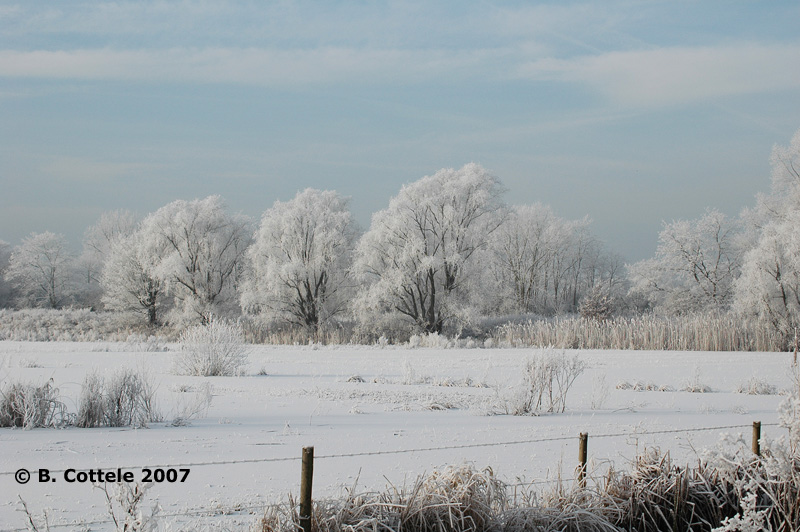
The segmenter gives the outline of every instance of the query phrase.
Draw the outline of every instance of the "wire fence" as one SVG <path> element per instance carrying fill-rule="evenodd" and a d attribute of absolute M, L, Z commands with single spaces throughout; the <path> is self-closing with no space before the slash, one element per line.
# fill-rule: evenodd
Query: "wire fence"
<path fill-rule="evenodd" d="M 325 460 L 444 451 L 559 442 L 576 441 L 576 436 L 559 436 L 517 440 L 438 446 L 319 455 L 314 456 L 314 460 Z M 779 423 L 764 423 L 756 422 L 752 425 L 729 425 L 643 431 L 638 430 L 623 432 L 592 434 L 590 439 L 625 438 L 672 434 L 688 434 L 692 433 L 744 429 L 759 426 L 759 433 L 753 432 L 753 449 L 756 450 L 761 427 L 777 427 Z M 242 464 L 255 464 L 285 462 L 302 462 L 302 455 L 297 456 L 179 463 L 156 465 L 155 464 L 120 466 L 123 470 L 200 467 Z M 158 513 L 153 517 L 160 518 L 199 517 L 221 515 L 239 515 L 243 513 L 264 512 L 270 508 L 277 508 L 281 506 L 277 504 L 258 504 L 245 506 L 239 505 L 227 507 L 217 506 L 213 508 L 170 513 Z M 46 530 L 114 524 L 112 517 L 98 520 L 46 525 Z M 562 479 L 548 479 L 508 484 L 508 488 L 517 488 L 551 484 Z M 34 530 L 31 526 L 23 528 L 0 529 L 10 532 L 20 532 Z M 16 475 L 19 471 L 1 471 L 0 477 Z M 63 474 L 70 470 L 46 470 L 51 474 Z M 586 463 L 577 465 L 585 471 Z M 31 470 L 31 473 L 38 473 L 39 470 Z"/>

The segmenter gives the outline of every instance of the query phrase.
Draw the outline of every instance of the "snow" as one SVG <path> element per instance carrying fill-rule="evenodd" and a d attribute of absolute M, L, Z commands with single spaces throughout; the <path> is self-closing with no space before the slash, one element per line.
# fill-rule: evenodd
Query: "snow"
<path fill-rule="evenodd" d="M 536 352 L 532 349 L 443 349 L 347 346 L 254 346 L 244 376 L 203 378 L 171 375 L 172 352 L 135 352 L 125 343 L 32 343 L 0 341 L 0 375 L 5 383 L 18 381 L 40 383 L 52 378 L 72 412 L 76 411 L 81 382 L 88 371 L 110 372 L 119 367 L 146 368 L 157 385 L 159 408 L 169 422 L 180 404 L 189 402 L 205 381 L 213 385 L 213 400 L 207 414 L 186 427 L 154 422 L 147 428 L 0 429 L 0 492 L 0 529 L 25 529 L 20 497 L 37 517 L 46 509 L 50 526 L 109 519 L 104 492 L 89 484 L 65 483 L 62 473 L 54 473 L 57 482 L 39 483 L 34 472 L 31 482 L 20 486 L 13 478 L 17 469 L 129 470 L 140 478 L 142 467 L 183 467 L 191 470 L 185 483 L 157 483 L 148 491 L 145 506 L 160 505 L 162 515 L 204 512 L 203 516 L 164 517 L 162 521 L 178 529 L 200 523 L 250 524 L 256 517 L 247 510 L 229 510 L 286 501 L 286 494 L 299 492 L 301 448 L 315 446 L 314 496 L 328 498 L 355 484 L 359 492 L 412 483 L 417 476 L 448 464 L 472 463 L 478 468 L 490 467 L 510 484 L 573 476 L 580 431 L 589 433 L 590 469 L 599 473 L 612 464 L 621 468 L 646 447 L 660 446 L 679 463 L 696 463 L 700 450 L 717 444 L 721 432 L 749 434 L 749 424 L 761 420 L 766 436 L 775 437 L 784 431 L 774 425 L 782 395 L 744 395 L 735 390 L 754 376 L 782 390 L 789 388 L 790 355 L 778 353 L 616 351 L 580 351 L 589 368 L 577 380 L 567 400 L 567 413 L 525 417 L 491 415 L 520 379 L 526 359 Z M 647 391 L 615 388 L 624 382 L 675 391 Z M 340 457 L 331 456 L 431 448 L 454 447 L 449 449 Z M 710 394 L 681 391 L 690 382 L 710 386 Z M 743 428 L 692 432 L 685 429 L 733 425 Z M 190 464 L 282 459 L 288 460 L 200 465 Z M 111 530 L 108 523 L 91 526 L 91 530 Z M 510 441 L 549 440 L 529 443 L 503 444 Z M 672 430 L 676 432 L 649 435 L 641 433 Z"/>

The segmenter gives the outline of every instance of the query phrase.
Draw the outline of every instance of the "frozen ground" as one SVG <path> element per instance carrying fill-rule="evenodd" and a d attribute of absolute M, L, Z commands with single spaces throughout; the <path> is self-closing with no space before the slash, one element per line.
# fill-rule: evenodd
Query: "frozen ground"
<path fill-rule="evenodd" d="M 591 466 L 598 472 L 612 463 L 621 468 L 643 448 L 657 446 L 681 463 L 696 463 L 699 450 L 717 444 L 721 432 L 748 434 L 751 422 L 776 423 L 781 396 L 736 394 L 737 387 L 755 377 L 782 390 L 790 387 L 788 354 L 750 353 L 583 351 L 579 355 L 589 364 L 567 399 L 567 413 L 534 417 L 494 415 L 517 382 L 526 361 L 535 349 L 468 349 L 456 350 L 344 347 L 253 347 L 245 376 L 225 378 L 184 377 L 170 374 L 172 352 L 138 352 L 129 344 L 0 342 L 0 375 L 5 380 L 42 383 L 52 378 L 73 412 L 86 371 L 110 372 L 119 367 L 148 368 L 157 387 L 160 410 L 169 421 L 181 404 L 191 403 L 206 381 L 213 386 L 213 401 L 206 415 L 185 427 L 153 422 L 148 429 L 112 428 L 86 429 L 0 429 L 0 530 L 24 529 L 27 520 L 21 510 L 20 497 L 37 517 L 46 511 L 52 530 L 109 530 L 111 525 L 102 523 L 81 528 L 80 523 L 109 520 L 104 493 L 89 483 L 68 483 L 56 472 L 56 482 L 40 483 L 35 475 L 25 486 L 15 482 L 14 474 L 19 468 L 60 470 L 123 469 L 141 477 L 143 467 L 181 467 L 191 469 L 185 483 L 158 483 L 147 492 L 146 506 L 160 505 L 164 529 L 194 528 L 200 523 L 231 527 L 253 523 L 256 511 L 247 508 L 286 500 L 286 494 L 299 492 L 301 447 L 315 446 L 314 496 L 333 496 L 356 483 L 359 492 L 409 484 L 419 475 L 448 464 L 472 463 L 478 468 L 491 467 L 504 481 L 519 483 L 572 476 L 577 460 L 578 432 L 588 432 Z M 332 455 L 402 451 L 453 446 L 449 449 L 338 457 Z M 623 382 L 675 391 L 616 389 Z M 680 391 L 690 383 L 708 385 L 710 393 Z M 694 431 L 682 429 L 743 425 L 737 429 Z M 767 425 L 765 435 L 778 436 L 782 429 Z M 672 430 L 654 436 L 641 433 Z M 552 440 L 503 445 L 526 440 Z"/>

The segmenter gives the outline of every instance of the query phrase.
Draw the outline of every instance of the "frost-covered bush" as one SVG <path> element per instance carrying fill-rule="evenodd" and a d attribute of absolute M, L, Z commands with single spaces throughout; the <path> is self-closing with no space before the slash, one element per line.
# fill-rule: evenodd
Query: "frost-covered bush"
<path fill-rule="evenodd" d="M 415 349 L 421 346 L 422 341 L 420 335 L 417 334 L 413 334 L 409 339 L 408 345 L 409 344 L 410 349 Z"/>
<path fill-rule="evenodd" d="M 701 377 L 701 373 L 699 367 L 695 367 L 695 372 L 693 377 L 687 381 L 686 385 L 684 386 L 683 391 L 694 393 L 709 393 L 713 391 L 709 386 L 703 383 Z"/>
<path fill-rule="evenodd" d="M 596 285 L 582 300 L 578 307 L 578 311 L 581 316 L 586 319 L 598 321 L 603 321 L 609 319 L 612 315 L 614 311 L 612 298 L 606 286 Z"/>
<path fill-rule="evenodd" d="M 754 376 L 747 381 L 741 383 L 737 386 L 736 393 L 739 393 L 751 395 L 772 395 L 777 393 L 777 390 L 775 386 L 770 384 L 762 379 Z"/>
<path fill-rule="evenodd" d="M 738 496 L 739 510 L 736 515 L 725 520 L 720 528 L 714 529 L 720 532 L 754 532 L 762 530 L 775 530 L 796 531 L 800 530 L 800 434 L 800 367 L 795 364 L 790 368 L 794 386 L 779 408 L 780 425 L 788 430 L 788 440 L 783 436 L 775 440 L 761 439 L 761 456 L 755 456 L 740 435 L 737 439 L 727 434 L 723 439 L 723 444 L 707 452 L 706 460 L 715 470 L 720 480 L 729 483 Z"/>
<path fill-rule="evenodd" d="M 796 453 L 800 453 L 800 364 L 794 363 L 791 368 L 791 374 L 793 383 L 789 394 L 784 400 L 779 407 L 779 417 L 781 425 L 789 430 L 790 444 Z"/>
<path fill-rule="evenodd" d="M 23 427 L 27 429 L 41 427 L 61 427 L 70 423 L 71 418 L 67 411 L 66 405 L 61 401 L 58 388 L 54 388 L 52 379 L 40 386 L 31 384 L 13 383 L 0 390 L 0 427 Z"/>
<path fill-rule="evenodd" d="M 176 372 L 183 375 L 206 376 L 230 376 L 238 374 L 248 362 L 247 348 L 244 344 L 244 334 L 240 324 L 213 317 L 207 324 L 194 326 L 189 328 L 181 334 L 179 342 L 181 350 L 175 355 L 174 364 Z"/>
<path fill-rule="evenodd" d="M 133 333 L 126 338 L 126 348 L 139 352 L 158 352 L 167 351 L 168 349 L 164 344 L 164 340 L 162 337 L 153 335 L 147 335 L 140 333 Z"/>
<path fill-rule="evenodd" d="M 800 498 L 800 450 L 795 445 L 787 444 L 783 438 L 773 441 L 762 438 L 762 453 L 760 457 L 752 454 L 748 442 L 726 435 L 718 448 L 708 451 L 705 458 L 707 463 L 715 472 L 719 482 L 725 482 L 735 494 L 739 504 L 737 514 L 724 520 L 721 527 L 714 529 L 719 532 L 754 532 L 764 530 L 776 530 L 795 531 L 800 530 L 800 508 L 797 503 Z"/>
<path fill-rule="evenodd" d="M 541 413 L 556 413 L 565 411 L 568 392 L 578 376 L 582 374 L 586 367 L 586 363 L 576 354 L 569 357 L 564 351 L 558 352 L 551 347 L 528 359 L 523 372 L 523 381 L 514 392 L 511 398 L 506 404 L 507 413 L 515 415 L 535 415 Z"/>
<path fill-rule="evenodd" d="M 155 388 L 149 375 L 143 371 L 136 372 L 127 368 L 121 370 L 110 376 L 105 378 L 95 373 L 88 374 L 84 380 L 80 397 L 78 416 L 76 424 L 80 427 L 97 427 L 101 426 L 118 427 L 128 426 L 145 427 L 150 422 L 160 421 L 160 417 L 155 404 Z"/>
<path fill-rule="evenodd" d="M 456 340 L 450 340 L 446 335 L 440 334 L 437 332 L 430 332 L 432 333 L 413 334 L 409 339 L 409 347 L 414 348 L 422 347 L 443 349 L 447 349 L 456 346 Z"/>
<path fill-rule="evenodd" d="M 194 392 L 186 399 L 180 398 L 177 403 L 171 423 L 172 426 L 185 426 L 189 425 L 192 419 L 196 419 L 204 417 L 207 413 L 213 399 L 213 385 L 209 382 L 204 382 L 195 389 L 190 387 L 185 389 L 181 388 L 179 391 L 183 393 Z"/>

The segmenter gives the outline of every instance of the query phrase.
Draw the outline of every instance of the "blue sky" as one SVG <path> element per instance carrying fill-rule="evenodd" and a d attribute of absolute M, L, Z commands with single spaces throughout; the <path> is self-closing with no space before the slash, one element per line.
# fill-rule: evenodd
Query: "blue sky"
<path fill-rule="evenodd" d="M 504 181 L 509 204 L 543 202 L 568 219 L 590 215 L 597 235 L 630 262 L 652 255 L 662 221 L 700 217 L 708 206 L 735 215 L 769 187 L 769 154 L 773 144 L 786 144 L 800 125 L 800 3 L 795 1 L 411 2 L 185 2 L 0 2 L 0 238 L 15 244 L 30 233 L 48 230 L 64 233 L 77 249 L 84 230 L 104 211 L 123 208 L 146 214 L 173 200 L 222 194 L 231 209 L 257 217 L 277 199 L 287 200 L 304 187 L 334 189 L 352 198 L 352 209 L 363 226 L 404 184 L 441 169 L 478 161 Z"/>

